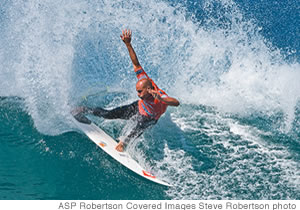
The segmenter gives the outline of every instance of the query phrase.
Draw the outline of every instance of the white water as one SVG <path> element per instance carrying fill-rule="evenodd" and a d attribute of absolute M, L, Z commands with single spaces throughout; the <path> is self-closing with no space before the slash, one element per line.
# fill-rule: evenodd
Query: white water
<path fill-rule="evenodd" d="M 105 0 L 99 2 L 79 0 L 75 3 L 67 1 L 32 0 L 23 2 L 18 1 L 5 4 L 5 10 L 8 18 L 2 21 L 4 27 L 1 32 L 0 47 L 1 75 L 0 96 L 16 95 L 24 98 L 27 110 L 33 119 L 36 128 L 42 133 L 56 135 L 71 130 L 72 126 L 68 120 L 69 112 L 87 92 L 94 93 L 98 90 L 107 87 L 128 91 L 130 97 L 128 101 L 136 100 L 134 85 L 136 81 L 127 51 L 119 37 L 122 29 L 127 27 L 133 30 L 133 43 L 142 65 L 156 83 L 170 95 L 178 98 L 182 104 L 214 106 L 222 113 L 231 113 L 245 116 L 256 114 L 271 116 L 279 112 L 284 113 L 285 119 L 280 128 L 286 132 L 290 130 L 295 116 L 295 108 L 300 96 L 300 68 L 299 63 L 290 64 L 284 61 L 279 51 L 271 49 L 266 45 L 263 37 L 259 35 L 259 28 L 251 21 L 245 20 L 233 2 L 228 0 L 219 1 L 226 10 L 225 15 L 232 24 L 226 29 L 208 25 L 219 20 L 211 18 L 205 26 L 186 19 L 185 8 L 175 8 L 162 1 L 148 0 L 115 1 Z M 285 175 L 271 174 L 278 178 L 280 185 L 295 185 L 299 190 L 299 175 L 292 172 L 299 170 L 297 164 L 291 160 L 287 161 L 290 155 L 284 148 L 274 148 L 261 142 L 260 130 L 239 125 L 234 121 L 215 116 L 205 130 L 184 110 L 177 114 L 173 108 L 171 120 L 188 136 L 190 130 L 211 136 L 214 142 L 206 147 L 223 146 L 234 156 L 217 153 L 215 158 L 219 160 L 221 171 L 217 171 L 213 174 L 200 173 L 193 169 L 191 156 L 186 155 L 186 151 L 171 149 L 166 145 L 164 149 L 164 158 L 155 168 L 166 167 L 170 169 L 162 172 L 161 176 L 175 183 L 178 187 L 167 192 L 170 197 L 179 199 L 220 198 L 249 198 L 249 195 L 239 195 L 229 189 L 232 184 L 224 181 L 237 177 L 236 181 L 244 185 L 249 183 L 247 174 L 254 175 L 258 173 L 261 177 L 256 178 L 261 182 L 269 183 L 275 192 L 278 187 L 264 173 L 256 163 L 254 158 L 260 158 L 283 171 L 287 171 Z M 255 148 L 250 149 L 230 141 L 232 134 L 240 136 Z M 240 148 L 253 157 L 246 163 L 239 152 Z M 194 116 L 199 117 L 202 113 L 197 110 L 192 110 Z M 209 10 L 211 1 L 206 1 L 202 4 Z M 261 189 L 262 197 L 270 192 Z M 120 105 L 118 101 L 110 103 L 110 106 Z M 196 145 L 201 155 L 201 146 Z M 253 184 L 253 194 L 257 186 Z M 231 129 L 223 131 L 224 126 Z"/>
<path fill-rule="evenodd" d="M 285 130 L 289 130 L 294 118 L 294 110 L 300 95 L 300 68 L 298 63 L 290 64 L 283 61 L 279 53 L 271 50 L 264 44 L 264 40 L 257 32 L 258 28 L 250 21 L 245 21 L 242 15 L 231 1 L 223 1 L 223 6 L 226 10 L 225 16 L 232 21 L 229 29 L 202 27 L 186 19 L 184 10 L 180 7 L 175 8 L 163 2 L 152 1 L 145 3 L 141 1 L 103 1 L 99 3 L 80 1 L 73 3 L 66 1 L 49 1 L 34 0 L 26 2 L 15 2 L 5 5 L 8 17 L 4 23 L 2 46 L 6 46 L 7 50 L 2 50 L 0 56 L 3 65 L 1 71 L 1 95 L 15 95 L 25 98 L 28 111 L 33 118 L 36 126 L 42 133 L 57 134 L 69 129 L 65 119 L 80 93 L 96 83 L 122 87 L 134 94 L 134 88 L 127 89 L 133 85 L 135 80 L 126 50 L 119 38 L 120 30 L 129 26 L 133 31 L 133 44 L 144 67 L 162 88 L 166 89 L 169 94 L 178 97 L 184 103 L 202 104 L 215 106 L 226 112 L 235 112 L 246 115 L 256 111 L 270 113 L 281 110 L 286 116 Z M 210 3 L 205 1 L 204 5 L 209 11 Z"/>
<path fill-rule="evenodd" d="M 176 187 L 167 191 L 168 196 L 177 199 L 273 199 L 283 198 L 293 199 L 300 188 L 300 182 L 299 163 L 293 160 L 293 156 L 284 146 L 278 145 L 265 141 L 265 137 L 272 136 L 272 133 L 262 131 L 250 126 L 240 125 L 238 121 L 211 113 L 204 113 L 194 114 L 188 113 L 184 116 L 179 112 L 172 113 L 172 119 L 177 126 L 182 129 L 187 137 L 186 141 L 196 141 L 196 147 L 193 152 L 180 149 L 170 149 L 166 144 L 164 150 L 164 159 L 157 162 L 157 168 L 163 167 L 169 169 L 162 172 L 161 176 L 169 178 L 169 182 L 174 184 Z M 204 170 L 200 169 L 210 162 L 211 160 L 215 166 Z M 210 156 L 198 160 L 204 153 Z M 166 137 L 167 141 L 172 141 L 172 137 Z M 209 136 L 209 141 L 204 137 Z M 195 135 L 199 136 L 197 139 Z"/>

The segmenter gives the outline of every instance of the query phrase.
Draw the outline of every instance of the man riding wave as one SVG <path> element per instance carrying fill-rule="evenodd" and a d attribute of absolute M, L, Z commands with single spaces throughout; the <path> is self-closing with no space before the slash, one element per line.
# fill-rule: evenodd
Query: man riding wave
<path fill-rule="evenodd" d="M 164 91 L 160 89 L 146 73 L 142 67 L 139 62 L 136 54 L 131 44 L 131 39 L 132 31 L 127 29 L 122 31 L 121 38 L 125 44 L 128 50 L 138 81 L 136 84 L 136 88 L 137 94 L 140 99 L 136 101 L 131 104 L 123 106 L 110 110 L 106 110 L 99 107 L 96 108 L 80 107 L 71 112 L 77 120 L 83 123 L 92 123 L 83 115 L 89 113 L 107 119 L 133 119 L 136 123 L 135 127 L 131 131 L 124 139 L 119 142 L 116 148 L 119 152 L 123 152 L 125 147 L 129 143 L 131 139 L 135 139 L 143 133 L 145 129 L 152 125 L 156 124 L 161 115 L 165 112 L 168 106 L 178 106 L 180 101 L 167 95 Z"/>

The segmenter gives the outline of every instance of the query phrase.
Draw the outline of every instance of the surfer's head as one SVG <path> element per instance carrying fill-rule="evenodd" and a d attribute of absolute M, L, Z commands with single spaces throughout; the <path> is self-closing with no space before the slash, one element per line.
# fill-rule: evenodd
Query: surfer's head
<path fill-rule="evenodd" d="M 142 99 L 147 99 L 153 96 L 148 92 L 148 89 L 153 89 L 153 87 L 151 81 L 148 79 L 145 78 L 140 80 L 136 83 L 136 90 L 139 98 L 140 97 Z"/>

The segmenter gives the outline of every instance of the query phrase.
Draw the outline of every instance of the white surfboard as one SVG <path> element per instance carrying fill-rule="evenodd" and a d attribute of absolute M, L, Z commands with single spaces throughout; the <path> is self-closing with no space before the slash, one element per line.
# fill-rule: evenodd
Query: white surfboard
<path fill-rule="evenodd" d="M 81 123 L 74 119 L 74 121 L 78 128 L 83 132 L 98 146 L 113 158 L 126 167 L 137 174 L 151 181 L 165 186 L 169 186 L 170 187 L 171 185 L 165 182 L 160 180 L 155 176 L 148 172 L 143 168 L 133 159 L 130 156 L 126 151 L 122 152 L 118 152 L 115 148 L 117 144 L 117 142 L 111 137 L 107 134 L 101 129 L 93 123 L 89 124 L 87 124 Z"/>

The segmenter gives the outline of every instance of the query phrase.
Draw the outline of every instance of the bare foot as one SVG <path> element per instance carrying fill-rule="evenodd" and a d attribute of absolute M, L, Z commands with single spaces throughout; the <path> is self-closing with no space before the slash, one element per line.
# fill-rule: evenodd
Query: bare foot
<path fill-rule="evenodd" d="M 123 152 L 124 150 L 125 145 L 124 142 L 120 141 L 116 147 L 115 149 L 120 152 Z"/>

